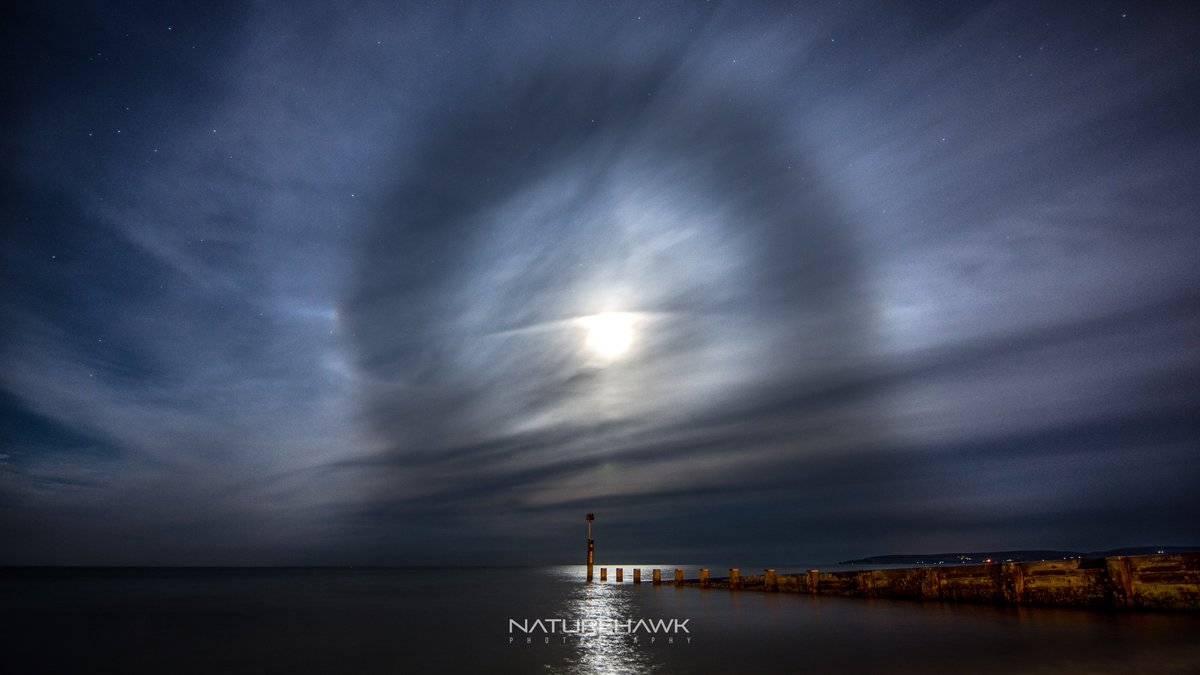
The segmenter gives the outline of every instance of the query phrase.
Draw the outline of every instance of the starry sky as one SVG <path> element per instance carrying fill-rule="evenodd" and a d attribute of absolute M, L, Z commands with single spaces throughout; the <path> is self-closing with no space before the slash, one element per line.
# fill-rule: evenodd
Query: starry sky
<path fill-rule="evenodd" d="M 599 559 L 791 564 L 888 553 L 1200 543 L 1200 165 L 1200 23 L 1195 6 L 1140 3 L 643 3 L 28 3 L 4 21 L 3 241 L 0 273 L 0 564 L 515 564 L 582 562 L 584 512 L 596 511 Z M 630 348 L 607 356 L 589 348 L 589 321 L 617 313 Z"/>

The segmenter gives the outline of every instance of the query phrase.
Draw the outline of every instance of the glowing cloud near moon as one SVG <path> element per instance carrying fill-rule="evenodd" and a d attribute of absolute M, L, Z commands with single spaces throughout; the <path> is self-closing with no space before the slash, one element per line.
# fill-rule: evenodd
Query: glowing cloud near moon
<path fill-rule="evenodd" d="M 618 312 L 607 312 L 599 314 L 583 317 L 579 321 L 585 332 L 585 345 L 589 351 L 606 360 L 612 361 L 624 356 L 632 346 L 635 338 L 635 317 L 632 313 Z"/>

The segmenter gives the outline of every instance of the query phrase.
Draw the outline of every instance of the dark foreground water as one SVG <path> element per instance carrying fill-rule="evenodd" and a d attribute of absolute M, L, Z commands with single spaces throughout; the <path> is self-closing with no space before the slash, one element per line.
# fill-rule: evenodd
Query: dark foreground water
<path fill-rule="evenodd" d="M 143 672 L 147 673 L 310 672 L 397 673 L 436 672 L 596 673 L 659 672 L 795 673 L 800 672 L 1200 672 L 1200 616 L 1174 614 L 1118 614 L 780 595 L 631 585 L 628 570 L 624 585 L 584 585 L 580 567 L 509 569 L 284 569 L 0 570 L 0 670 L 7 672 Z M 687 619 L 687 632 L 630 635 L 608 632 L 592 637 L 536 632 L 528 645 L 521 630 L 509 635 L 509 618 L 521 621 L 562 617 L 572 630 L 576 619 Z"/>

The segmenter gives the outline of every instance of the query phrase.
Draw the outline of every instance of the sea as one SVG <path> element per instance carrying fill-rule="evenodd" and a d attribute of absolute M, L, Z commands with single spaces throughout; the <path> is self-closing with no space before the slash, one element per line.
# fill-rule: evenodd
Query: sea
<path fill-rule="evenodd" d="M 0 568 L 0 671 L 8 673 L 1044 673 L 1200 673 L 1200 616 L 1188 613 L 1126 613 L 846 598 L 673 587 L 669 583 L 675 564 L 624 564 L 624 584 L 615 584 L 615 566 L 609 566 L 608 583 L 585 583 L 584 566 L 477 568 Z M 664 585 L 650 584 L 650 568 L 663 568 Z M 643 568 L 643 584 L 632 584 L 632 568 Z"/>

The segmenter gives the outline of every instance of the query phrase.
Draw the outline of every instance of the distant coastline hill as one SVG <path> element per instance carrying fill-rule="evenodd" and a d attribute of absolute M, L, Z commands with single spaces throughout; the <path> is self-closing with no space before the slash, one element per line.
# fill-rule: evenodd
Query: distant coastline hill
<path fill-rule="evenodd" d="M 1122 555 L 1144 555 L 1160 553 L 1179 553 L 1200 551 L 1200 546 L 1140 546 L 1113 549 L 1104 551 L 1081 552 L 1060 550 L 1025 550 L 893 555 L 875 556 L 852 560 L 841 561 L 837 564 L 852 565 L 942 565 L 975 564 L 990 562 L 1023 562 L 1080 558 L 1099 558 Z"/>

